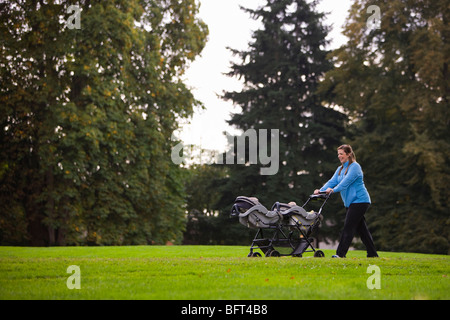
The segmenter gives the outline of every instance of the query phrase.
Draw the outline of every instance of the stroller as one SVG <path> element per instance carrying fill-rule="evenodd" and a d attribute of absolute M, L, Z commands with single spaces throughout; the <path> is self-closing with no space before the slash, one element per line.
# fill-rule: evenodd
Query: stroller
<path fill-rule="evenodd" d="M 231 211 L 231 217 L 239 217 L 239 222 L 249 228 L 258 230 L 253 240 L 248 257 L 261 257 L 260 253 L 254 250 L 258 248 L 264 253 L 266 257 L 292 256 L 301 258 L 304 252 L 314 252 L 314 257 L 324 257 L 323 251 L 315 249 L 313 245 L 313 239 L 309 237 L 318 229 L 322 218 L 321 212 L 330 195 L 323 193 L 316 195 L 310 195 L 308 199 L 301 207 L 292 202 L 287 204 L 285 203 L 276 202 L 269 211 L 263 206 L 257 198 L 241 196 L 237 197 Z M 314 200 L 318 200 L 323 201 L 318 211 L 314 211 L 306 212 L 305 208 L 308 203 Z"/>

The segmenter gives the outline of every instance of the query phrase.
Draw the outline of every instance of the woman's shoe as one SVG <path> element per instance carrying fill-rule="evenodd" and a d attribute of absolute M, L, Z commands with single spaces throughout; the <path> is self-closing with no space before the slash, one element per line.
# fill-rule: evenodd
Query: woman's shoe
<path fill-rule="evenodd" d="M 333 255 L 332 258 L 341 258 L 337 255 Z"/>

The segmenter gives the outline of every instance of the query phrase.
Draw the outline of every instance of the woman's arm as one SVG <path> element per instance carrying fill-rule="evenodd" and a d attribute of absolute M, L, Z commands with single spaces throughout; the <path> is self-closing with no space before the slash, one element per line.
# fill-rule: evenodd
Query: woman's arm
<path fill-rule="evenodd" d="M 331 188 L 335 187 L 338 183 L 338 175 L 339 167 L 335 172 L 331 179 L 320 189 L 321 192 L 325 191 L 329 188 Z"/>

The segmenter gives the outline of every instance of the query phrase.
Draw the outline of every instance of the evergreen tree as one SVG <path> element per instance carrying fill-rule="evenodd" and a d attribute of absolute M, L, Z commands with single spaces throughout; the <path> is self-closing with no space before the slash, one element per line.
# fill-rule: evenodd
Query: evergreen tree
<path fill-rule="evenodd" d="M 359 0 L 352 7 L 344 33 L 349 39 L 348 43 L 333 52 L 332 58 L 336 68 L 328 73 L 321 89 L 334 95 L 330 101 L 342 106 L 351 117 L 352 145 L 364 168 L 365 180 L 373 201 L 368 220 L 376 243 L 380 250 L 393 250 L 447 253 L 449 249 L 448 216 L 450 194 L 447 187 L 450 183 L 449 104 L 449 81 L 448 72 L 450 44 L 448 40 L 450 35 L 448 1 L 442 0 L 412 1 L 406 0 L 380 1 L 376 2 L 381 16 L 381 23 L 373 25 L 369 22 L 373 18 L 367 10 L 372 1 Z"/>
<path fill-rule="evenodd" d="M 184 197 L 181 172 L 171 161 L 171 134 L 177 127 L 177 117 L 189 116 L 197 102 L 180 78 L 187 65 L 204 47 L 207 27 L 195 17 L 199 8 L 194 0 L 35 1 L 2 2 L 0 9 L 0 150 L 0 231 L 0 243 L 41 245 L 84 244 L 130 244 L 172 241 L 180 241 L 185 220 L 183 206 Z"/>
<path fill-rule="evenodd" d="M 254 32 L 252 41 L 246 51 L 232 50 L 243 62 L 233 64 L 229 75 L 243 79 L 244 87 L 242 91 L 225 93 L 224 98 L 241 107 L 242 111 L 233 115 L 229 123 L 244 132 L 249 129 L 279 129 L 279 171 L 274 175 L 261 175 L 259 166 L 231 165 L 229 178 L 223 190 L 222 206 L 230 208 L 236 196 L 240 195 L 255 196 L 266 206 L 270 207 L 275 201 L 286 202 L 295 201 L 301 205 L 314 190 L 319 187 L 332 175 L 336 167 L 336 149 L 341 143 L 344 132 L 345 115 L 322 103 L 323 98 L 317 94 L 317 87 L 325 72 L 330 70 L 331 66 L 326 57 L 327 36 L 328 28 L 323 25 L 324 14 L 315 11 L 316 1 L 292 0 L 268 0 L 266 5 L 256 10 L 244 9 L 255 19 L 261 19 L 263 28 Z M 247 160 L 249 150 L 247 145 Z"/>

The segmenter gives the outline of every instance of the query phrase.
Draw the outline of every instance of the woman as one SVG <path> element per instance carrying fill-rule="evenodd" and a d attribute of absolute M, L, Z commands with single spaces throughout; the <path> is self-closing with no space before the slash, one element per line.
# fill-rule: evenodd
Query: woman
<path fill-rule="evenodd" d="M 361 167 L 356 161 L 355 155 L 350 145 L 343 145 L 338 148 L 338 157 L 341 163 L 332 177 L 320 190 L 316 189 L 314 195 L 324 191 L 328 194 L 340 191 L 342 199 L 347 210 L 343 231 L 342 231 L 339 244 L 334 258 L 345 257 L 355 234 L 358 233 L 363 243 L 366 247 L 367 253 L 367 257 L 378 257 L 371 234 L 367 227 L 364 216 L 369 207 L 371 202 L 369 194 L 363 182 L 363 173 Z"/>

